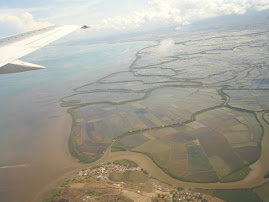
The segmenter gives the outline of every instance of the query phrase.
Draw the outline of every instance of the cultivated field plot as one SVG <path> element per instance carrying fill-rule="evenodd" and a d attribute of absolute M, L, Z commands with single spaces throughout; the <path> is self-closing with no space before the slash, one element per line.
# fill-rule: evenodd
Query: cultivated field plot
<path fill-rule="evenodd" d="M 130 71 L 126 72 L 119 72 L 101 79 L 100 82 L 101 83 L 122 83 L 124 86 L 124 83 L 134 81 L 139 81 L 145 84 L 150 84 L 162 82 L 177 81 L 172 79 L 168 76 L 160 75 L 162 76 L 155 75 L 153 75 L 157 73 L 151 72 L 151 74 L 150 75 L 144 76 L 140 76 L 136 74 L 135 75 L 135 71 Z M 153 70 L 155 69 L 150 69 Z"/>
<path fill-rule="evenodd" d="M 113 181 L 124 182 L 128 182 L 144 183 L 148 181 L 148 177 L 142 172 L 134 171 L 127 171 L 123 172 L 114 172 L 109 175 L 109 179 Z"/>
<path fill-rule="evenodd" d="M 268 112 L 263 115 L 263 116 L 266 122 L 269 124 L 269 113 Z"/>
<path fill-rule="evenodd" d="M 190 31 L 167 33 L 163 36 L 150 37 L 146 40 L 155 39 L 156 44 L 143 48 L 136 53 L 136 58 L 130 65 L 128 70 L 114 73 L 89 84 L 76 88 L 74 95 L 69 96 L 62 99 L 62 106 L 72 107 L 73 113 L 73 124 L 72 135 L 75 149 L 79 153 L 85 154 L 92 159 L 101 155 L 109 144 L 113 143 L 112 151 L 132 150 L 146 154 L 162 169 L 173 177 L 190 181 L 200 181 L 204 182 L 217 181 L 234 181 L 242 179 L 247 175 L 250 169 L 248 165 L 256 161 L 260 153 L 260 145 L 262 134 L 262 129 L 254 114 L 246 112 L 250 110 L 255 111 L 269 110 L 269 90 L 268 25 L 259 25 L 259 29 L 251 27 L 227 29 L 228 30 L 214 28 L 213 30 L 189 32 Z M 269 115 L 265 114 L 264 119 L 269 120 Z M 222 91 L 229 96 L 223 95 Z M 117 138 L 117 142 L 112 142 Z"/>
<path fill-rule="evenodd" d="M 224 92 L 230 96 L 229 106 L 230 105 L 234 107 L 245 109 L 255 111 L 269 110 L 269 90 L 225 90 Z"/>
<path fill-rule="evenodd" d="M 192 86 L 197 87 L 197 83 L 187 83 L 183 81 L 167 80 L 160 79 L 161 77 L 156 78 L 157 77 L 153 76 L 146 76 L 141 79 L 139 77 L 135 80 L 119 82 L 111 82 L 97 83 L 89 85 L 83 86 L 76 91 L 84 93 L 105 92 L 116 92 L 120 91 L 125 92 L 145 92 L 149 90 L 163 87 L 168 86 L 176 87 L 179 86 Z M 155 78 L 157 79 L 156 81 Z"/>
<path fill-rule="evenodd" d="M 174 36 L 175 43 L 169 52 L 161 52 L 162 42 L 157 46 L 150 47 L 139 51 L 139 59 L 132 66 L 132 71 L 143 72 L 139 75 L 159 75 L 158 71 L 162 70 L 163 76 L 169 76 L 170 79 L 179 80 L 177 81 L 184 80 L 190 82 L 200 82 L 207 85 L 229 85 L 234 88 L 249 88 L 253 89 L 260 88 L 269 88 L 269 72 L 268 67 L 269 61 L 267 51 L 268 53 L 268 44 L 265 42 L 269 40 L 269 36 L 262 32 L 254 33 L 245 30 L 244 32 L 236 32 L 231 35 L 226 33 L 222 35 L 221 33 L 215 34 L 215 36 L 197 36 L 196 40 L 181 41 L 182 39 Z"/>
<path fill-rule="evenodd" d="M 259 144 L 262 134 L 262 130 L 254 115 L 246 112 L 240 112 L 226 108 L 220 108 L 201 113 L 196 117 L 196 121 L 180 126 L 166 127 L 154 129 L 125 136 L 119 139 L 113 146 L 125 150 L 131 150 L 143 153 L 149 156 L 161 167 L 166 171 L 173 176 L 187 180 L 206 181 L 224 180 L 228 179 L 232 181 L 245 176 L 249 170 L 243 167 L 253 162 L 258 158 L 260 149 Z"/>
<path fill-rule="evenodd" d="M 266 183 L 261 186 L 254 189 L 254 192 L 264 201 L 269 201 L 269 191 L 268 193 L 269 187 L 269 182 Z"/>
<path fill-rule="evenodd" d="M 117 103 L 126 102 L 138 99 L 142 99 L 145 95 L 145 93 L 125 92 L 94 92 L 90 93 L 82 93 L 67 97 L 66 97 L 62 100 L 63 104 L 68 104 L 72 106 L 72 101 L 75 105 L 78 104 L 85 104 L 104 103 Z M 79 102 L 74 102 L 77 100 Z"/>
<path fill-rule="evenodd" d="M 234 79 L 230 80 L 224 84 L 231 86 L 230 87 L 233 89 L 253 89 L 253 90 L 257 89 L 261 89 L 268 90 L 269 88 L 269 68 L 268 64 L 269 64 L 268 58 L 265 58 L 262 62 L 262 64 L 258 63 L 257 64 L 253 63 L 250 63 L 248 68 L 238 73 Z"/>
<path fill-rule="evenodd" d="M 78 118 L 76 121 L 76 130 L 73 130 L 78 150 L 85 153 L 93 153 L 92 146 L 94 146 L 95 150 L 99 154 L 105 146 L 115 138 L 129 131 L 141 130 L 146 129 L 183 122 L 191 118 L 192 114 L 200 110 L 218 105 L 223 102 L 215 89 L 198 89 L 186 88 L 182 89 L 176 88 L 164 88 L 155 90 L 146 99 L 139 101 L 133 101 L 122 104 L 98 104 L 85 106 L 75 109 L 75 113 Z M 99 144 L 102 149 L 97 149 Z"/>
<path fill-rule="evenodd" d="M 163 77 L 168 76 L 172 76 L 176 75 L 176 72 L 172 71 L 174 70 L 170 68 L 165 68 L 151 67 L 153 68 L 148 68 L 142 69 L 140 68 L 132 71 L 136 74 L 134 75 L 143 76 L 161 76 Z"/>

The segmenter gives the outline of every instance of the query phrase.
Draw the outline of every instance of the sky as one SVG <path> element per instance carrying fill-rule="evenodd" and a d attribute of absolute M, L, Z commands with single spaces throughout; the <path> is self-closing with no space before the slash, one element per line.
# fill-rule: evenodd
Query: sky
<path fill-rule="evenodd" d="M 179 30 L 183 26 L 205 19 L 234 14 L 238 15 L 242 15 L 250 10 L 260 11 L 269 9 L 269 0 L 48 0 L 44 1 L 40 0 L 0 0 L 0 37 L 17 34 L 23 32 L 29 31 L 55 24 L 65 24 L 90 25 L 92 29 L 102 31 L 119 30 L 142 30 L 164 26 L 176 25 Z"/>

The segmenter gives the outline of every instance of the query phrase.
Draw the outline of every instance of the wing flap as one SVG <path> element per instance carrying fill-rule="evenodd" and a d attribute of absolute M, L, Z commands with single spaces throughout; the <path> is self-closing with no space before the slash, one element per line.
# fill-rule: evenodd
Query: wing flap
<path fill-rule="evenodd" d="M 44 69 L 46 67 L 38 65 L 26 62 L 20 61 L 21 60 L 16 60 L 12 62 L 5 65 L 1 67 L 0 68 L 0 74 L 4 74 L 13 73 L 29 71 L 34 70 Z"/>

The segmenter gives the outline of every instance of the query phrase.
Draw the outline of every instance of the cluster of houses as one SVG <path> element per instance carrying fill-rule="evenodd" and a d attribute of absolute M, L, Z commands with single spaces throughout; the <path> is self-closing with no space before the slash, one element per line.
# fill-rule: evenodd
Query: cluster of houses
<path fill-rule="evenodd" d="M 203 198 L 203 194 L 198 192 L 185 191 L 184 189 L 180 190 L 173 189 L 163 186 L 152 183 L 153 186 L 157 191 L 159 193 L 157 199 L 167 199 L 163 201 L 167 201 L 167 200 L 172 202 L 176 201 L 185 202 L 185 201 L 190 202 L 206 202 L 207 200 Z"/>
<path fill-rule="evenodd" d="M 111 163 L 113 164 L 105 164 L 95 167 L 82 170 L 77 174 L 80 176 L 86 176 L 92 174 L 93 174 L 97 175 L 97 179 L 101 179 L 105 174 L 106 176 L 113 172 L 117 172 L 134 171 L 141 171 L 141 168 L 139 167 L 131 167 L 115 164 Z"/>
<path fill-rule="evenodd" d="M 158 190 L 161 191 L 166 192 L 170 192 L 170 189 L 166 187 L 163 187 L 159 185 L 157 185 L 154 183 L 152 183 L 153 187 Z"/>
<path fill-rule="evenodd" d="M 153 183 L 152 185 L 156 190 L 158 194 L 156 198 L 157 202 L 160 199 L 164 201 L 169 201 L 174 202 L 172 201 L 189 202 L 206 202 L 207 200 L 203 198 L 203 194 L 201 193 L 194 192 L 182 190 L 180 191 L 176 189 L 172 189 L 168 187 L 166 187 Z M 141 167 L 131 167 L 115 164 L 105 164 L 91 168 L 81 170 L 78 174 L 78 177 L 88 176 L 91 175 L 95 175 L 98 181 L 99 180 L 103 178 L 103 179 L 107 179 L 108 175 L 113 172 L 137 171 L 141 171 Z M 115 183 L 111 185 L 118 188 L 120 188 L 124 187 L 125 182 L 118 182 L 120 183 Z"/>
<path fill-rule="evenodd" d="M 168 194 L 161 194 L 159 193 L 156 199 L 156 201 L 160 201 L 160 199 L 164 201 L 169 201 L 173 202 L 177 201 L 182 202 L 206 202 L 208 201 L 204 198 L 202 193 L 194 192 L 196 193 L 184 191 L 170 190 L 170 193 Z M 169 190 L 166 188 L 161 191 L 167 192 L 169 191 L 165 191 L 165 189 Z M 157 188 L 159 190 L 160 190 L 158 185 Z"/>
<path fill-rule="evenodd" d="M 175 192 L 174 198 L 178 198 L 178 201 L 188 201 L 192 202 L 190 201 L 201 202 L 206 202 L 207 200 L 203 198 L 203 194 L 198 192 L 194 192 L 193 194 L 193 192 L 179 191 L 180 192 Z"/>

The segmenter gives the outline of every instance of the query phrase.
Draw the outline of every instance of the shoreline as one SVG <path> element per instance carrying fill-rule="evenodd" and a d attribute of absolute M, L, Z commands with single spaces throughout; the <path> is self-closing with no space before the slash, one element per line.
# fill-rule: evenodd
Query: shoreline
<path fill-rule="evenodd" d="M 68 137 L 69 137 L 67 132 L 70 131 L 65 129 L 66 130 L 62 130 L 62 132 L 58 132 L 57 134 L 61 134 L 62 142 L 64 143 L 65 147 L 65 154 L 67 154 L 71 158 L 73 162 L 70 166 L 71 167 L 64 167 L 61 169 L 55 172 L 50 178 L 40 189 L 33 197 L 33 201 L 43 201 L 43 200 L 48 193 L 54 188 L 54 186 L 64 181 L 74 172 L 76 172 L 74 170 L 80 169 L 80 168 L 82 165 L 76 159 L 71 156 L 66 146 L 68 143 Z M 68 126 L 69 128 L 71 122 L 70 118 L 68 114 L 63 114 L 64 117 L 61 118 L 62 124 L 59 125 L 61 125 Z"/>
<path fill-rule="evenodd" d="M 192 184 L 197 184 L 195 183 L 204 184 L 209 184 L 209 186 L 215 184 L 225 187 L 229 184 L 233 185 L 236 184 L 235 187 L 240 188 L 246 186 L 250 186 L 243 183 L 249 184 L 249 178 L 252 178 L 252 181 L 255 181 L 257 187 L 261 183 L 268 181 L 263 179 L 262 178 L 261 173 L 259 173 L 260 168 L 256 168 L 256 165 L 261 161 L 261 157 L 262 149 L 257 159 L 253 162 L 247 165 L 244 165 L 240 170 L 245 168 L 246 166 L 250 166 L 250 170 L 246 176 L 242 179 L 231 181 L 223 182 L 219 181 L 213 182 L 197 182 L 192 180 L 188 181 L 183 179 L 178 179 L 165 172 L 163 168 L 162 168 L 155 162 L 150 158 L 153 163 L 157 166 L 166 174 L 176 180 L 180 182 L 186 182 Z M 229 105 L 229 101 L 230 97 L 222 91 L 226 89 L 226 87 L 221 85 L 218 91 L 219 96 L 222 98 L 222 103 L 216 106 L 196 112 L 191 116 L 190 120 L 185 122 L 188 123 L 195 120 L 197 115 L 204 112 L 212 109 L 224 107 L 238 111 L 242 111 L 244 112 L 253 114 L 256 118 L 257 121 L 263 130 L 261 137 L 261 146 L 264 142 L 264 137 L 265 133 L 264 131 L 264 127 L 268 128 L 268 126 L 262 124 L 254 111 L 248 110 L 244 110 L 240 108 L 236 108 Z M 71 127 L 70 133 L 69 144 L 68 144 L 71 155 L 76 158 L 82 162 L 97 162 L 102 161 L 105 157 L 107 152 L 110 153 L 110 147 L 114 144 L 114 139 L 110 144 L 103 154 L 97 158 L 92 159 L 84 157 L 81 161 L 80 155 L 84 155 L 76 151 L 74 144 L 70 144 L 70 139 L 73 140 L 73 131 Z M 72 127 L 74 126 L 76 118 L 73 113 L 73 110 L 82 106 L 90 105 L 92 104 L 83 104 L 76 103 L 68 105 L 68 104 L 62 106 L 67 108 L 68 113 L 71 117 L 72 121 Z M 80 92 L 78 89 L 98 82 L 105 78 L 109 77 L 120 72 L 114 72 L 92 83 L 88 84 L 73 89 L 74 92 Z M 136 52 L 136 58 L 130 66 L 126 72 L 130 72 L 136 60 L 138 60 L 140 51 L 148 48 L 152 46 L 148 46 Z M 258 173 L 260 175 L 258 177 L 260 181 L 258 183 L 253 177 L 253 173 Z M 115 139 L 117 139 L 127 134 L 129 132 L 122 134 Z M 186 123 L 178 123 L 174 125 L 180 125 Z M 63 105 L 63 100 L 65 97 L 60 99 Z M 154 89 L 151 89 L 146 92 L 150 92 Z M 146 95 L 140 100 L 145 99 Z M 111 104 L 108 101 L 104 103 Z M 111 103 L 114 104 L 122 104 L 120 103 Z M 125 152 L 118 152 L 123 154 Z M 236 169 L 233 173 L 237 171 Z M 145 155 L 148 157 L 150 156 Z M 157 45 L 152 45 L 155 46 Z M 162 87 L 157 87 L 160 88 Z M 68 97 L 70 96 L 65 96 Z M 97 103 L 92 103 L 95 104 Z M 147 130 L 149 129 L 144 129 Z M 129 151 L 124 151 L 127 152 Z"/>
<path fill-rule="evenodd" d="M 8 106 L 5 111 L 5 116 L 9 118 L 5 126 L 3 133 L 3 142 L 1 149 L 3 157 L 1 166 L 28 164 L 32 166 L 23 167 L 0 169 L 0 190 L 1 188 L 0 196 L 1 200 L 10 201 L 33 201 L 40 200 L 44 193 L 49 191 L 52 187 L 55 184 L 85 164 L 78 163 L 76 159 L 71 156 L 68 150 L 68 142 L 71 124 L 70 117 L 66 112 L 65 108 L 60 107 L 59 99 L 74 87 L 93 81 L 95 81 L 110 73 L 126 70 L 135 58 L 136 51 L 152 42 L 142 41 L 134 44 L 127 42 L 117 49 L 117 43 L 115 43 L 115 57 L 127 48 L 132 50 L 127 55 L 124 61 L 117 61 L 108 68 L 107 63 L 102 63 L 100 67 L 95 63 L 100 62 L 99 59 L 94 60 L 89 65 L 97 67 L 88 70 L 82 69 L 83 74 L 76 74 L 75 78 L 65 77 L 55 83 L 38 86 L 35 88 L 24 89 L 9 97 Z M 97 50 L 93 53 L 101 52 Z M 3 143 L 8 141 L 8 145 Z M 55 67 L 51 63 L 51 67 Z"/>

